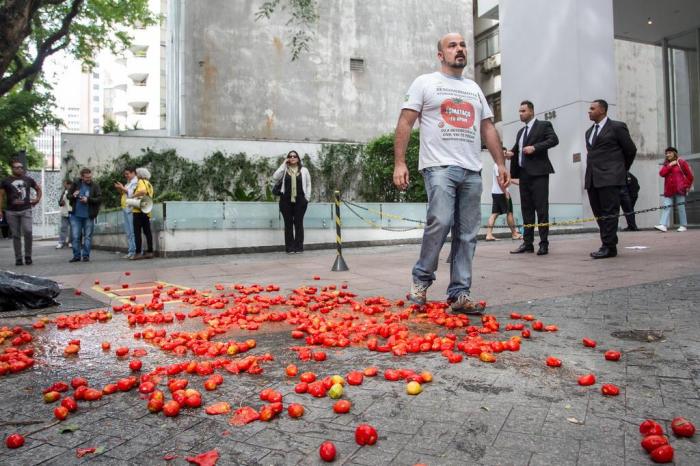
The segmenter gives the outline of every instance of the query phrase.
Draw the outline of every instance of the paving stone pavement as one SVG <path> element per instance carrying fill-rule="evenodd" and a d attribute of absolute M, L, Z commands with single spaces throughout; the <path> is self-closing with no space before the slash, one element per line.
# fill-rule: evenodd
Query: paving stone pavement
<path fill-rule="evenodd" d="M 81 402 L 79 410 L 62 423 L 53 421 L 53 407 L 40 401 L 42 389 L 56 381 L 84 375 L 96 388 L 129 374 L 125 363 L 101 352 L 99 342 L 109 339 L 114 347 L 146 348 L 144 365 L 150 368 L 176 360 L 134 337 L 123 316 L 117 313 L 111 321 L 72 331 L 48 330 L 34 333 L 37 364 L 30 370 L 0 378 L 0 435 L 21 431 L 28 438 L 24 447 L 12 451 L 0 445 L 0 465 L 137 464 L 187 464 L 184 458 L 216 448 L 222 456 L 218 464 L 319 464 L 318 447 L 325 440 L 333 440 L 339 452 L 335 464 L 526 465 L 581 465 L 652 464 L 639 445 L 638 423 L 647 418 L 658 420 L 669 433 L 671 419 L 681 414 L 700 425 L 700 322 L 697 305 L 700 300 L 700 273 L 695 272 L 621 287 L 612 282 L 585 292 L 574 288 L 572 293 L 495 305 L 487 309 L 505 326 L 511 311 L 535 315 L 547 324 L 557 324 L 559 332 L 534 332 L 531 341 L 524 341 L 519 352 L 500 353 L 492 365 L 469 357 L 459 364 L 450 364 L 437 353 L 421 353 L 400 358 L 359 348 L 329 349 L 327 362 L 300 362 L 290 347 L 289 327 L 255 334 L 257 354 L 272 352 L 276 361 L 264 365 L 264 374 L 227 376 L 217 391 L 205 392 L 198 377 L 191 377 L 191 383 L 203 393 L 204 406 L 220 400 L 239 405 L 261 406 L 257 393 L 270 386 L 284 394 L 284 403 L 299 402 L 305 406 L 305 415 L 296 421 L 284 413 L 269 423 L 255 422 L 239 428 L 228 424 L 229 415 L 208 417 L 202 410 L 183 410 L 176 419 L 150 414 L 136 391 L 113 394 L 93 403 Z M 344 396 L 354 404 L 350 414 L 334 415 L 330 398 L 319 399 L 293 393 L 294 380 L 285 377 L 284 368 L 290 362 L 323 375 L 342 374 L 372 365 L 380 368 L 380 377 L 366 378 L 362 386 L 348 387 Z M 435 378 L 419 396 L 407 396 L 402 382 L 388 382 L 381 377 L 383 369 L 400 367 L 431 371 Z M 675 448 L 675 465 L 700 465 L 700 441 L 693 439 L 670 439 Z M 361 422 L 374 425 L 380 434 L 377 445 L 360 447 L 354 442 L 354 427 Z M 81 353 L 78 361 L 62 358 L 63 346 L 73 338 L 81 339 Z M 211 274 L 182 283 L 191 286 L 211 286 L 222 278 L 210 263 Z M 602 383 L 616 383 L 622 389 L 619 397 L 605 397 L 599 392 Z M 592 387 L 580 387 L 576 382 L 578 375 L 593 372 L 599 381 Z M 268 283 L 267 277 L 242 271 L 238 281 Z M 606 361 L 602 354 L 608 349 L 618 349 L 624 354 L 619 362 Z M 286 281 L 301 284 L 310 271 L 301 267 Z M 563 359 L 562 368 L 548 368 L 543 360 L 550 355 Z M 655 330 L 660 339 L 642 339 L 631 330 Z M 77 459 L 76 448 L 98 447 L 98 452 Z M 26 325 L 30 319 L 1 319 L 0 325 Z M 595 350 L 580 344 L 583 336 L 598 340 Z M 373 294 L 355 290 L 353 278 L 347 280 L 351 290 L 368 297 Z M 88 280 L 67 277 L 65 282 Z M 227 270 L 224 279 L 233 279 Z"/>

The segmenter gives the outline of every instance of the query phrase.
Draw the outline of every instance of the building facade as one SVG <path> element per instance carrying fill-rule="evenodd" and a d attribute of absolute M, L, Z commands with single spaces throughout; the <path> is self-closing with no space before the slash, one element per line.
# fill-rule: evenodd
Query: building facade
<path fill-rule="evenodd" d="M 363 142 L 394 129 L 405 92 L 416 75 L 437 70 L 436 49 L 437 39 L 449 31 L 460 31 L 467 40 L 472 51 L 472 0 L 437 0 L 429 2 L 409 0 L 318 2 L 319 20 L 314 29 L 315 39 L 310 50 L 295 61 L 290 61 L 285 11 L 278 11 L 271 20 L 255 21 L 255 15 L 262 2 L 250 1 L 209 0 L 205 9 L 198 2 L 171 0 L 169 13 L 168 112 L 168 135 L 279 140 L 283 139 L 320 141 L 326 140 Z"/>

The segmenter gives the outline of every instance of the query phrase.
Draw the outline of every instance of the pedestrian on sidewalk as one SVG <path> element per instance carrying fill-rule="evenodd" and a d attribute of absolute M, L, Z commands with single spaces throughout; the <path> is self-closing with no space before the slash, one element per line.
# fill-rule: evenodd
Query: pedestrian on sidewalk
<path fill-rule="evenodd" d="M 608 103 L 601 98 L 591 102 L 588 113 L 589 118 L 594 124 L 585 132 L 585 140 L 587 151 L 587 161 L 585 175 L 585 186 L 593 213 L 597 219 L 602 244 L 598 251 L 591 252 L 590 256 L 595 259 L 611 258 L 617 256 L 617 243 L 618 217 L 620 210 L 620 188 L 626 184 L 626 176 L 635 158 L 637 149 L 629 134 L 628 128 L 625 123 L 607 118 Z"/>
<path fill-rule="evenodd" d="M 506 220 L 511 232 L 511 240 L 518 240 L 523 238 L 515 228 L 512 199 L 508 188 L 502 189 L 498 183 L 498 166 L 494 163 L 492 173 L 492 213 L 488 220 L 487 225 L 486 241 L 494 241 L 498 240 L 493 235 L 493 228 L 499 215 L 506 214 Z M 513 155 L 503 148 L 505 159 L 506 157 L 506 170 L 508 162 Z M 516 184 L 515 179 L 511 179 L 511 183 Z"/>
<path fill-rule="evenodd" d="M 303 222 L 311 192 L 311 179 L 309 171 L 304 167 L 297 152 L 293 150 L 287 154 L 286 159 L 275 172 L 272 177 L 274 183 L 281 182 L 281 193 L 279 201 L 279 208 L 284 220 L 285 236 L 285 249 L 288 254 L 303 253 L 304 247 L 304 229 Z"/>
<path fill-rule="evenodd" d="M 637 178 L 629 172 L 627 172 L 626 183 L 620 190 L 620 196 L 621 206 L 628 226 L 623 231 L 640 231 L 636 224 L 634 210 L 640 188 Z"/>
<path fill-rule="evenodd" d="M 677 148 L 669 147 L 665 151 L 665 160 L 663 165 L 660 170 L 659 175 L 664 178 L 664 194 L 663 207 L 660 222 L 655 228 L 665 233 L 671 225 L 670 221 L 671 211 L 675 201 L 678 211 L 678 219 L 679 223 L 678 232 L 683 232 L 687 230 L 687 219 L 685 205 L 687 195 L 690 191 L 693 185 L 694 177 L 693 173 L 688 163 L 678 156 Z"/>
<path fill-rule="evenodd" d="M 151 227 L 151 212 L 145 213 L 137 207 L 132 208 L 134 233 L 135 237 L 135 254 L 131 259 L 149 259 L 153 258 L 154 249 L 153 248 L 153 239 Z M 147 168 L 141 167 L 134 170 L 138 181 L 132 197 L 138 199 L 147 196 L 153 199 L 154 191 L 152 184 L 150 183 L 151 173 Z M 142 234 L 145 235 L 147 248 L 143 252 L 143 242 Z"/>
<path fill-rule="evenodd" d="M 32 208 L 40 202 L 42 195 L 42 190 L 33 178 L 26 176 L 25 168 L 21 161 L 13 160 L 11 164 L 12 174 L 0 182 L 0 208 L 7 202 L 4 213 L 0 215 L 0 220 L 6 219 L 13 239 L 13 245 L 15 256 L 15 266 L 25 265 L 32 265 Z M 24 238 L 24 263 L 22 257 L 22 238 Z M 32 188 L 36 194 L 34 198 L 30 197 Z"/>
<path fill-rule="evenodd" d="M 503 189 L 508 186 L 510 178 L 505 166 L 502 144 L 492 120 L 493 114 L 480 87 L 473 80 L 462 77 L 468 54 L 466 42 L 461 34 L 451 33 L 441 38 L 437 45 L 437 57 L 440 62 L 440 71 L 422 75 L 416 78 L 406 94 L 395 132 L 393 181 L 398 190 L 406 190 L 409 184 L 409 172 L 406 162 L 406 150 L 414 123 L 420 118 L 420 135 L 419 168 L 424 179 L 428 202 L 427 222 L 424 231 L 420 256 L 412 271 L 412 282 L 408 299 L 419 306 L 425 304 L 428 289 L 435 280 L 440 251 L 448 235 L 452 229 L 450 283 L 447 289 L 447 298 L 453 313 L 479 313 L 480 309 L 471 298 L 472 266 L 481 220 L 480 202 L 482 190 L 481 169 L 482 137 L 497 166 L 497 182 Z"/>
<path fill-rule="evenodd" d="M 510 169 L 511 177 L 519 180 L 519 191 L 523 223 L 527 225 L 538 223 L 543 224 L 549 224 L 548 212 L 549 206 L 549 179 L 554 170 L 549 158 L 548 150 L 558 145 L 559 141 L 550 121 L 539 121 L 535 116 L 533 102 L 524 99 L 519 106 L 519 118 L 525 125 L 517 133 L 515 142 L 510 152 L 513 157 Z M 517 249 L 513 250 L 510 254 L 534 253 L 534 227 L 524 227 L 523 242 Z M 539 244 L 537 255 L 548 255 L 548 226 L 538 226 Z"/>
<path fill-rule="evenodd" d="M 132 208 L 127 205 L 127 199 L 133 199 L 138 181 L 134 167 L 126 167 L 123 172 L 126 181 L 126 185 L 118 181 L 114 183 L 114 187 L 121 193 L 120 204 L 123 215 L 123 225 L 127 240 L 127 252 L 126 259 L 132 259 L 135 255 L 136 249 L 134 229 L 133 214 Z"/>
<path fill-rule="evenodd" d="M 72 183 L 68 178 L 62 182 L 64 188 L 58 202 L 59 206 L 60 217 L 61 225 L 60 223 L 59 238 L 55 249 L 61 249 L 67 246 L 70 241 L 70 214 L 72 210 L 69 197 L 71 192 L 70 190 Z"/>
<path fill-rule="evenodd" d="M 71 235 L 71 239 L 73 255 L 69 262 L 89 262 L 90 258 L 92 238 L 96 219 L 101 205 L 101 191 L 99 187 L 92 179 L 92 171 L 88 168 L 83 168 L 80 172 L 80 178 L 74 181 L 70 189 L 72 194 L 69 197 L 70 205 L 72 210 L 70 215 Z"/>

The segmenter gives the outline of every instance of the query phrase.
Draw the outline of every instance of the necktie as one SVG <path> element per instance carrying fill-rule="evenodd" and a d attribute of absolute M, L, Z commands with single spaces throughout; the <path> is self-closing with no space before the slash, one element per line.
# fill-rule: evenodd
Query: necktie
<path fill-rule="evenodd" d="M 593 136 L 591 140 L 591 146 L 595 144 L 598 134 L 599 129 L 599 125 L 597 124 L 596 123 L 594 130 Z"/>
<path fill-rule="evenodd" d="M 524 148 L 527 140 L 528 134 L 528 126 L 526 125 L 525 129 L 524 127 L 522 142 L 522 146 L 520 149 L 520 160 L 519 162 L 521 167 L 523 167 L 525 163 L 525 157 L 523 151 Z"/>

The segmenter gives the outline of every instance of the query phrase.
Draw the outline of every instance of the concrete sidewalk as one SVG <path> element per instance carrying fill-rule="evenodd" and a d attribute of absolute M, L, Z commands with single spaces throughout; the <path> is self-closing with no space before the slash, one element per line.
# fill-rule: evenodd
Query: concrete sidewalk
<path fill-rule="evenodd" d="M 269 423 L 255 422 L 241 428 L 228 425 L 229 416 L 208 416 L 201 410 L 184 409 L 176 419 L 150 414 L 135 392 L 112 394 L 95 403 L 80 402 L 79 410 L 62 423 L 53 422 L 53 405 L 41 402 L 41 389 L 56 381 L 83 375 L 96 388 L 130 374 L 128 363 L 100 350 L 100 341 L 146 350 L 143 372 L 182 360 L 132 336 L 143 327 L 129 327 L 123 314 L 115 314 L 111 321 L 68 332 L 51 327 L 33 333 L 37 364 L 30 370 L 0 378 L 0 433 L 21 432 L 27 434 L 26 446 L 13 451 L 0 446 L 0 463 L 10 465 L 47 464 L 187 464 L 184 458 L 216 448 L 222 456 L 218 464 L 318 464 L 318 445 L 331 439 L 339 450 L 335 464 L 526 465 L 653 464 L 640 445 L 639 423 L 649 417 L 661 423 L 675 448 L 675 464 L 700 465 L 699 438 L 677 439 L 670 432 L 670 419 L 681 415 L 700 425 L 700 320 L 696 311 L 700 296 L 700 230 L 681 233 L 638 232 L 621 234 L 620 257 L 595 261 L 587 255 L 598 247 L 597 235 L 553 236 L 549 256 L 507 254 L 518 245 L 510 240 L 478 244 L 473 294 L 489 302 L 488 312 L 496 316 L 504 329 L 511 311 L 534 315 L 545 323 L 558 325 L 559 332 L 532 332 L 532 339 L 523 341 L 520 351 L 499 353 L 493 365 L 468 357 L 460 364 L 450 364 L 438 351 L 398 357 L 357 347 L 330 349 L 325 362 L 301 362 L 290 347 L 300 342 L 290 338 L 288 324 L 257 332 L 237 332 L 235 339 L 256 338 L 255 354 L 272 353 L 275 358 L 260 375 L 228 375 L 218 391 L 204 391 L 201 378 L 185 375 L 203 395 L 205 406 L 217 401 L 260 407 L 259 391 L 270 386 L 283 393 L 285 407 L 292 402 L 304 404 L 307 413 L 299 420 L 290 419 L 285 412 Z M 68 287 L 77 287 L 99 300 L 106 296 L 90 288 L 97 277 L 104 284 L 134 283 L 158 280 L 201 289 L 236 283 L 280 283 L 282 295 L 301 285 L 345 284 L 361 297 L 382 295 L 390 299 L 402 298 L 410 280 L 410 270 L 418 255 L 418 245 L 345 250 L 350 272 L 332 273 L 333 251 L 313 251 L 301 255 L 267 254 L 131 261 L 120 260 L 110 253 L 95 252 L 90 263 L 68 264 L 70 252 L 53 250 L 50 243 L 37 243 L 34 266 L 14 269 L 50 276 Z M 333 414 L 332 400 L 293 393 L 296 380 L 285 376 L 284 369 L 290 362 L 324 376 L 377 366 L 380 375 L 345 391 L 353 406 L 350 414 Z M 389 367 L 432 371 L 434 379 L 419 396 L 407 396 L 404 383 L 386 381 L 381 375 Z M 377 445 L 360 447 L 354 441 L 354 428 L 360 423 L 370 423 L 380 432 Z M 444 298 L 449 266 L 442 260 L 431 298 Z M 82 340 L 80 358 L 68 359 L 61 354 L 69 338 Z M 620 397 L 604 397 L 599 390 L 605 382 L 620 386 Z M 576 377 L 593 372 L 599 381 L 591 387 L 579 387 Z M 605 361 L 602 353 L 610 348 L 623 352 L 620 362 Z M 422 330 L 446 334 L 443 327 L 416 320 Z M 543 361 L 553 355 L 564 361 L 561 368 L 548 368 Z M 28 325 L 33 319 L 2 319 L 0 325 Z M 77 447 L 99 449 L 81 459 L 76 456 Z M 583 336 L 598 340 L 595 350 L 581 345 Z M 0 248 L 7 264 L 13 259 L 5 241 Z M 174 323 L 163 327 L 168 333 L 184 330 Z M 204 328 L 198 319 L 187 319 L 189 327 Z M 174 307 L 188 313 L 193 307 L 182 304 Z M 516 334 L 503 332 L 499 340 Z M 647 249 L 629 249 L 625 246 L 643 246 Z"/>

